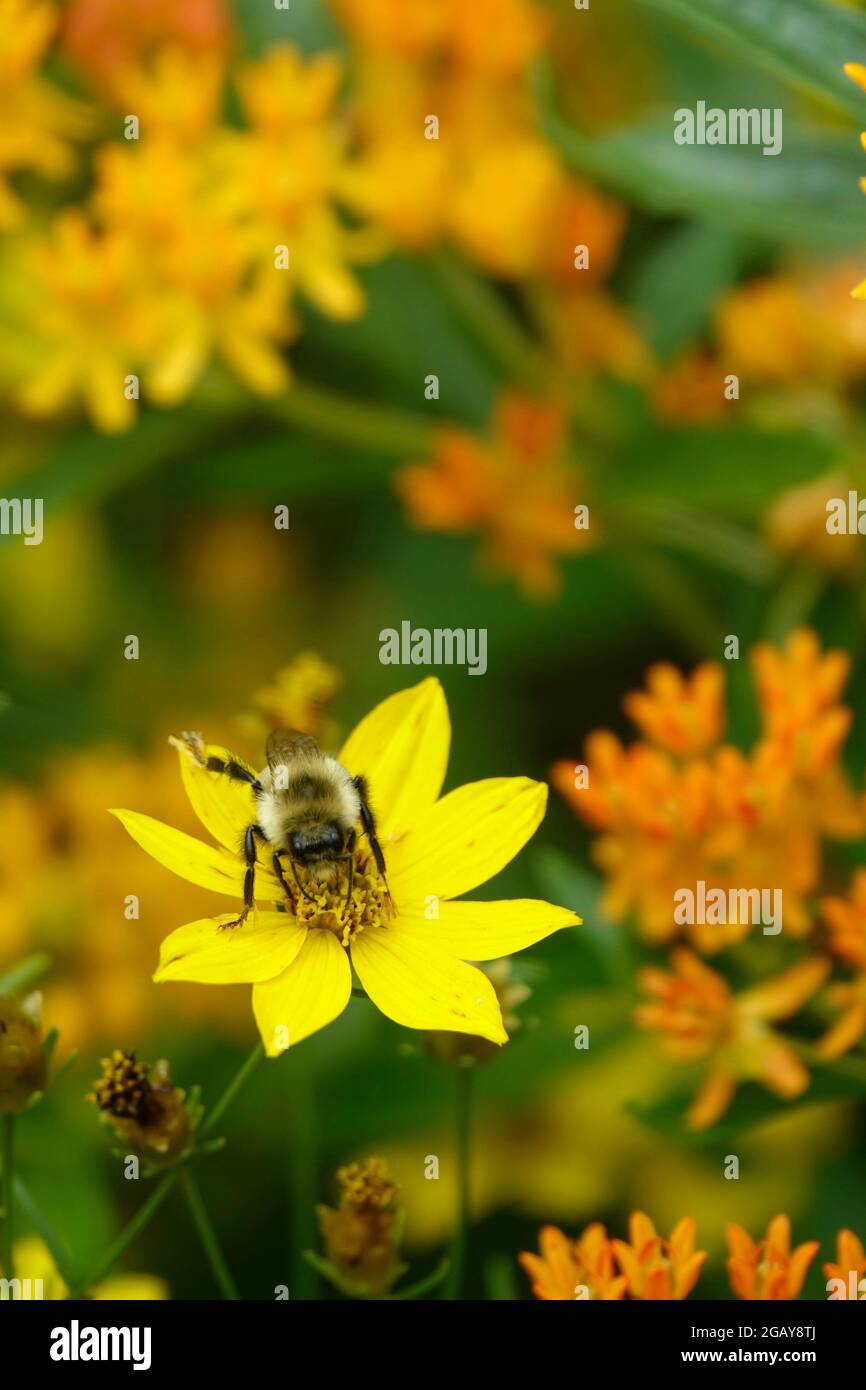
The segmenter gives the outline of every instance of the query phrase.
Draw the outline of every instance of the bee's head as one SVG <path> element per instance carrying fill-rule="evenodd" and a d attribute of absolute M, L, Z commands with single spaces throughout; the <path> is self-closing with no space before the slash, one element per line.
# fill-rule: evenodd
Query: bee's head
<path fill-rule="evenodd" d="M 290 852 L 294 858 L 306 864 L 322 860 L 332 859 L 342 850 L 344 839 L 341 829 L 335 823 L 330 822 L 291 832 L 288 837 Z"/>

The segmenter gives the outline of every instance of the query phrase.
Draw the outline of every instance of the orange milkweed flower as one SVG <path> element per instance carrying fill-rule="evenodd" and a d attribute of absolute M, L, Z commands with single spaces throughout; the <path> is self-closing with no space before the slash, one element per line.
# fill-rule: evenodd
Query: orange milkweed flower
<path fill-rule="evenodd" d="M 752 653 L 763 726 L 762 735 L 750 754 L 714 741 L 722 727 L 720 676 L 704 671 L 687 681 L 667 667 L 651 672 L 648 691 L 629 695 L 624 705 L 648 741 L 625 746 L 610 731 L 594 731 L 586 741 L 586 763 L 559 762 L 551 769 L 551 780 L 581 818 L 599 834 L 592 853 L 605 876 L 604 912 L 615 921 L 634 913 L 641 934 L 654 943 L 669 940 L 681 929 L 673 913 L 676 892 L 703 879 L 708 889 L 778 889 L 783 895 L 786 931 L 803 936 L 812 929 L 813 916 L 808 899 L 819 881 L 822 838 L 857 838 L 866 829 L 862 800 L 853 792 L 839 758 L 851 715 L 838 701 L 848 668 L 843 652 L 822 653 L 813 632 L 798 629 L 780 651 L 763 644 Z M 684 929 L 700 950 L 712 951 L 742 939 L 750 929 L 749 921 L 718 924 L 692 923 Z"/>
<path fill-rule="evenodd" d="M 862 1242 L 852 1230 L 845 1228 L 838 1232 L 837 1239 L 836 1261 L 823 1263 L 823 1272 L 828 1282 L 837 1280 L 842 1284 L 832 1293 L 828 1290 L 829 1297 L 837 1301 L 846 1300 L 850 1298 L 859 1299 L 866 1295 L 866 1283 L 861 1289 L 861 1282 L 866 1274 L 866 1251 Z"/>
<path fill-rule="evenodd" d="M 820 902 L 821 913 L 827 929 L 829 946 L 832 953 L 856 973 L 854 980 L 832 984 L 827 990 L 831 1001 L 842 1009 L 842 1015 L 817 1044 L 819 1054 L 826 1059 L 838 1057 L 852 1048 L 866 1035 L 866 870 L 860 869 L 853 875 L 849 898 L 825 898 Z"/>
<path fill-rule="evenodd" d="M 614 1301 L 623 1299 L 628 1281 L 626 1275 L 616 1275 L 612 1243 L 608 1238 L 605 1227 L 599 1223 L 594 1223 L 585 1229 L 577 1240 L 571 1242 L 556 1226 L 546 1225 L 539 1231 L 539 1255 L 524 1251 L 518 1256 L 519 1262 L 531 1281 L 533 1293 L 537 1299 L 547 1301 L 599 1300 Z"/>
<path fill-rule="evenodd" d="M 551 597 L 561 585 L 553 557 L 577 552 L 588 547 L 587 531 L 576 526 L 575 505 L 583 503 L 578 482 L 564 461 L 565 435 L 563 414 L 557 406 L 510 392 L 503 397 L 496 412 L 492 440 L 482 440 L 456 425 L 440 428 L 432 462 L 410 464 L 397 473 L 394 486 L 406 504 L 412 521 L 421 528 L 455 534 L 480 532 L 484 538 L 481 561 L 495 573 L 513 575 L 522 589 L 533 598 Z"/>
<path fill-rule="evenodd" d="M 809 1241 L 791 1250 L 791 1229 L 789 1216 L 780 1214 L 770 1222 L 763 1240 L 755 1242 L 741 1226 L 731 1223 L 726 1230 L 730 1255 L 727 1264 L 731 1288 L 742 1300 L 795 1300 L 799 1295 L 809 1266 L 819 1248 L 819 1241 Z"/>
<path fill-rule="evenodd" d="M 708 1061 L 707 1075 L 687 1113 L 686 1126 L 694 1131 L 715 1125 L 727 1109 L 741 1080 L 757 1081 L 781 1099 L 791 1099 L 805 1092 L 810 1082 L 809 1073 L 791 1045 L 768 1024 L 795 1013 L 815 992 L 828 974 L 829 962 L 816 956 L 735 996 L 725 980 L 686 948 L 678 948 L 671 953 L 672 974 L 652 966 L 639 971 L 638 981 L 651 999 L 634 1010 L 637 1026 L 662 1033 L 667 1054 L 678 1062 Z"/>
<path fill-rule="evenodd" d="M 719 664 L 706 663 L 696 668 L 691 676 L 685 677 L 669 663 L 658 663 L 649 668 L 647 675 L 647 691 L 633 692 L 626 696 L 623 703 L 626 712 L 643 735 L 656 744 L 681 757 L 689 757 L 703 752 L 720 738 L 725 723 L 723 673 Z"/>
<path fill-rule="evenodd" d="M 649 1301 L 677 1301 L 685 1299 L 695 1286 L 707 1252 L 695 1250 L 696 1226 L 693 1218 L 684 1218 L 677 1223 L 668 1239 L 659 1236 L 650 1218 L 641 1212 L 633 1212 L 629 1222 L 629 1243 L 615 1238 L 612 1243 L 616 1258 L 628 1282 L 628 1291 L 634 1298 Z"/>

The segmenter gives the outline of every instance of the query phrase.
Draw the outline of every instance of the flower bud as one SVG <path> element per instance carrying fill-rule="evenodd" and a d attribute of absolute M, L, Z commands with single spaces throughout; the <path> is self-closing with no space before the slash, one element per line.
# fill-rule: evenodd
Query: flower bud
<path fill-rule="evenodd" d="M 23 997 L 15 994 L 0 997 L 0 1113 L 17 1114 L 24 1110 L 46 1087 L 47 1067 L 43 1046 L 41 1019 L 41 994 L 35 992 Z"/>
<path fill-rule="evenodd" d="M 134 1053 L 116 1049 L 110 1058 L 102 1059 L 103 1075 L 95 1083 L 87 1099 L 99 1107 L 104 1122 L 112 1128 L 124 1151 L 136 1155 L 153 1167 L 168 1167 L 189 1152 L 192 1139 L 192 1126 L 188 1110 L 184 1107 L 185 1092 L 171 1085 L 168 1062 L 162 1060 L 153 1065 L 138 1062 Z"/>
<path fill-rule="evenodd" d="M 333 1282 L 348 1294 L 360 1297 L 375 1297 L 387 1293 L 406 1268 L 400 1260 L 403 1217 L 396 1186 L 389 1178 L 385 1162 L 376 1156 L 361 1163 L 354 1163 L 338 1170 L 337 1176 L 341 1189 L 338 1209 L 320 1205 L 317 1211 Z"/>

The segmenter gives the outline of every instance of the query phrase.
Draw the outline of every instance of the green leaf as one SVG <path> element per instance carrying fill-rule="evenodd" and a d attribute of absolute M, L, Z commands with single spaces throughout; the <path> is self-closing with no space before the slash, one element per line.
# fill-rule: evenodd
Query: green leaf
<path fill-rule="evenodd" d="M 866 101 L 841 71 L 844 63 L 863 60 L 866 55 L 866 17 L 825 0 L 639 0 L 645 6 L 671 18 L 769 72 L 830 101 L 856 119 L 866 117 Z"/>
<path fill-rule="evenodd" d="M 669 358 L 701 336 L 709 325 L 715 303 L 722 293 L 736 282 L 749 254 L 749 245 L 727 229 L 701 222 L 676 227 L 640 260 L 639 267 L 626 284 L 624 292 L 651 347 L 663 359 Z"/>
<path fill-rule="evenodd" d="M 554 111 L 548 82 L 541 76 L 539 86 L 544 132 L 569 166 L 582 175 L 599 180 L 655 214 L 685 216 L 713 222 L 736 233 L 758 237 L 771 244 L 814 246 L 822 251 L 861 248 L 866 227 L 866 207 L 857 182 L 866 169 L 859 143 L 846 135 L 817 128 L 785 132 L 784 149 L 778 157 L 766 157 L 754 146 L 694 146 L 674 144 L 672 111 L 662 123 L 658 118 L 641 125 L 621 128 L 600 138 L 591 138 L 569 127 Z"/>
<path fill-rule="evenodd" d="M 559 849 L 549 848 L 538 852 L 535 861 L 535 868 L 544 896 L 552 902 L 575 911 L 584 920 L 570 935 L 569 950 L 589 949 L 601 967 L 605 982 L 631 988 L 631 955 L 629 942 L 623 926 L 604 920 L 601 907 L 603 885 L 596 874 Z"/>
<path fill-rule="evenodd" d="M 52 958 L 46 953 L 37 953 L 27 958 L 4 973 L 0 978 L 0 996 L 29 988 L 51 968 Z"/>

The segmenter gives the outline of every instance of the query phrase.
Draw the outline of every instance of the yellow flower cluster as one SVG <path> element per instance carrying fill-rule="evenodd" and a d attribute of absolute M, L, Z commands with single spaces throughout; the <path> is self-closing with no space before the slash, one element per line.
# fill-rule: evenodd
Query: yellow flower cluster
<path fill-rule="evenodd" d="M 62 209 L 47 228 L 30 226 L 11 249 L 6 291 L 15 299 L 16 400 L 33 415 L 52 415 L 80 398 L 101 430 L 120 431 L 132 424 L 139 395 L 165 407 L 185 399 L 210 363 L 217 360 L 254 391 L 269 396 L 284 389 L 289 379 L 282 349 L 296 332 L 294 303 L 302 295 L 326 315 L 343 320 L 359 316 L 365 302 L 351 264 L 372 251 L 365 232 L 349 228 L 337 209 L 344 198 L 349 156 L 336 101 L 342 72 L 338 58 L 320 53 L 306 62 L 292 45 L 273 45 L 256 61 L 240 63 L 229 76 L 223 51 L 217 45 L 193 51 L 169 39 L 143 54 L 133 54 L 111 83 L 111 96 L 125 115 L 103 110 L 103 122 L 117 134 L 92 152 L 90 192 L 82 205 Z M 46 111 L 72 131 L 78 119 L 40 78 L 30 77 Z M 62 168 L 61 148 L 44 139 L 21 111 L 19 118 L 53 168 Z M 27 145 L 4 160 L 9 167 L 31 163 Z M 223 113 L 233 103 L 240 122 L 230 125 Z M 46 39 L 30 44 L 36 62 Z"/>

